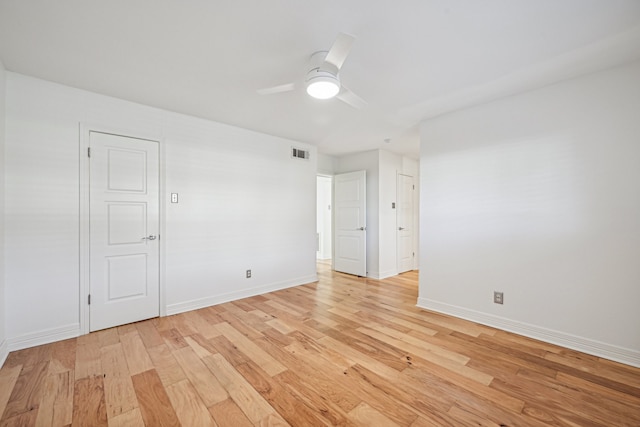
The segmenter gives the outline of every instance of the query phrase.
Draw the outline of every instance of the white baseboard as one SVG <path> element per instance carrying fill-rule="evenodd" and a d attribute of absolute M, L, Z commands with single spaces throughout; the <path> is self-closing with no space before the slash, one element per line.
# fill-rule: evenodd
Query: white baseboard
<path fill-rule="evenodd" d="M 0 344 L 0 368 L 2 367 L 9 353 L 7 340 L 5 338 Z"/>
<path fill-rule="evenodd" d="M 424 298 L 418 298 L 417 307 L 449 315 L 471 321 L 539 340 L 625 364 L 636 367 L 640 367 L 640 351 L 629 349 L 566 333 L 485 313 Z"/>
<path fill-rule="evenodd" d="M 395 270 L 387 270 L 389 271 L 377 272 L 369 272 L 367 276 L 369 278 L 371 278 L 377 280 L 381 280 L 398 275 L 397 271 Z"/>
<path fill-rule="evenodd" d="M 9 351 L 13 351 L 50 343 L 53 342 L 77 337 L 81 335 L 80 324 L 77 323 L 67 325 L 48 329 L 35 332 L 12 338 L 7 338 L 8 348 Z"/>
<path fill-rule="evenodd" d="M 318 280 L 316 274 L 304 277 L 281 282 L 273 283 L 239 291 L 192 300 L 179 303 L 173 304 L 167 306 L 167 315 L 171 315 L 198 309 L 227 302 L 235 301 L 240 299 L 263 294 L 279 290 L 314 282 Z"/>

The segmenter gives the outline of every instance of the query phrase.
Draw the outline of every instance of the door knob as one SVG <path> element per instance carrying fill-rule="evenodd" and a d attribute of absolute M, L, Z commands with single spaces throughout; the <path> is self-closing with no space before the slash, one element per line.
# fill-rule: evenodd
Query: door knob
<path fill-rule="evenodd" d="M 403 230 L 406 228 L 402 227 L 398 227 L 398 230 L 402 231 Z"/>
<path fill-rule="evenodd" d="M 356 230 L 364 231 L 365 229 L 365 227 L 361 227 Z"/>
<path fill-rule="evenodd" d="M 156 238 L 156 236 L 154 235 L 150 235 L 146 237 L 141 238 L 143 239 L 141 240 L 155 240 Z"/>

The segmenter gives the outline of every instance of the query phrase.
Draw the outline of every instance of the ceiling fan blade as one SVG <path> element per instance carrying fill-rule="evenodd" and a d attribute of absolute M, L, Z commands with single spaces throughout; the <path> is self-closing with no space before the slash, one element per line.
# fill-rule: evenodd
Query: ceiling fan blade
<path fill-rule="evenodd" d="M 355 37 L 348 34 L 343 33 L 339 33 L 337 38 L 331 48 L 326 55 L 325 62 L 333 65 L 337 68 L 338 72 L 342 66 L 348 55 L 352 45 L 355 40 Z"/>
<path fill-rule="evenodd" d="M 261 89 L 257 90 L 257 93 L 261 95 L 266 95 L 279 93 L 291 91 L 295 89 L 295 83 L 288 83 L 282 85 L 266 88 Z"/>
<path fill-rule="evenodd" d="M 356 109 L 361 109 L 368 105 L 366 101 L 365 101 L 357 95 L 352 92 L 343 85 L 342 87 L 343 89 L 336 97 Z"/>

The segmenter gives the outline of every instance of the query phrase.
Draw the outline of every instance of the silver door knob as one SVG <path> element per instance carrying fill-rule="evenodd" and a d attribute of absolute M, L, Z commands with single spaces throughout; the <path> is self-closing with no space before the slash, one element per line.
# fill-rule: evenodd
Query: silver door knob
<path fill-rule="evenodd" d="M 398 227 L 398 230 L 402 231 L 403 230 L 406 228 L 402 227 Z"/>
<path fill-rule="evenodd" d="M 365 227 L 361 227 L 356 230 L 359 230 L 364 231 L 365 229 Z"/>
<path fill-rule="evenodd" d="M 156 236 L 154 235 L 150 235 L 146 237 L 141 238 L 143 239 L 141 240 L 155 240 L 156 238 Z"/>

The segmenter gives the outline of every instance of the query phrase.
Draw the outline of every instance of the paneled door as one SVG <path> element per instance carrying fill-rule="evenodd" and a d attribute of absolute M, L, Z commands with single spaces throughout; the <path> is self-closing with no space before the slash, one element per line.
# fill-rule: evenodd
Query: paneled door
<path fill-rule="evenodd" d="M 414 234 L 413 226 L 414 216 L 414 188 L 413 177 L 407 175 L 399 174 L 397 180 L 398 207 L 397 210 L 397 263 L 398 273 L 402 273 L 413 269 L 414 261 L 413 236 Z"/>
<path fill-rule="evenodd" d="M 159 316 L 159 169 L 158 142 L 91 131 L 89 138 L 90 187 L 89 198 L 90 237 L 89 330 L 94 331 Z"/>
<path fill-rule="evenodd" d="M 334 270 L 364 277 L 367 273 L 366 266 L 366 170 L 334 175 L 334 227 L 335 231 L 334 244 Z"/>

